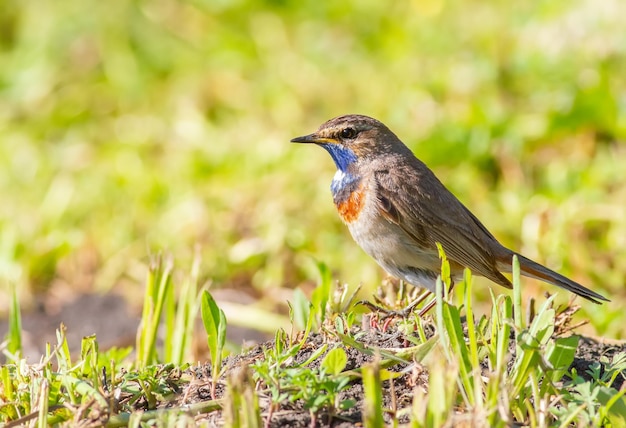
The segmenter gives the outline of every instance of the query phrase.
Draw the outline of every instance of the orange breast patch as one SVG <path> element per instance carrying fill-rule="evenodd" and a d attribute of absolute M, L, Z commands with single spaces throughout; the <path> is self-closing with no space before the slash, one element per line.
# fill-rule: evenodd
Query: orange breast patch
<path fill-rule="evenodd" d="M 336 204 L 337 209 L 340 215 L 344 222 L 350 223 L 357 219 L 363 207 L 365 200 L 365 193 L 362 184 L 357 190 L 353 191 L 347 199 L 343 201 Z"/>

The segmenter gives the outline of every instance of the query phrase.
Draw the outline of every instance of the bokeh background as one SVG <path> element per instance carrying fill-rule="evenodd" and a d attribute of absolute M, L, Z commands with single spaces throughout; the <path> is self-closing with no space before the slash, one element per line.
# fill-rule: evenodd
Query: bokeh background
<path fill-rule="evenodd" d="M 112 318 L 133 320 L 138 313 L 149 256 L 163 250 L 173 256 L 179 277 L 189 271 L 195 249 L 201 254 L 201 278 L 217 290 L 235 290 L 226 300 L 270 314 L 283 311 L 294 287 L 310 290 L 318 280 L 314 261 L 325 262 L 337 280 L 362 287 L 365 298 L 381 283 L 384 273 L 355 245 L 334 210 L 328 188 L 335 169 L 329 156 L 320 148 L 290 145 L 289 138 L 311 132 L 324 120 L 346 113 L 364 113 L 378 118 L 394 130 L 466 205 L 506 244 L 614 299 L 602 307 L 583 302 L 582 318 L 590 319 L 595 333 L 615 338 L 624 337 L 626 290 L 626 130 L 626 3 L 620 0 L 543 0 L 532 2 L 496 2 L 448 0 L 381 1 L 142 0 L 105 2 L 78 0 L 5 0 L 0 19 L 0 313 L 7 315 L 9 286 L 17 284 L 25 317 L 57 321 L 88 307 L 79 324 L 110 328 Z M 525 298 L 541 297 L 551 287 L 525 280 Z M 479 301 L 489 302 L 489 282 L 479 281 L 474 294 Z M 31 325 L 33 339 L 57 326 Z M 244 310 L 226 313 L 233 324 Z M 80 302 L 87 295 L 97 297 L 90 306 Z"/>

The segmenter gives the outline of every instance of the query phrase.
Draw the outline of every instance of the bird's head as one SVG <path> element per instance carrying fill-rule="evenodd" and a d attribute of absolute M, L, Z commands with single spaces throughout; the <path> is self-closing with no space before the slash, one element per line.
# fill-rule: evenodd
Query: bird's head
<path fill-rule="evenodd" d="M 330 120 L 321 125 L 318 130 L 311 134 L 292 139 L 291 142 L 298 143 L 313 143 L 321 146 L 329 152 L 339 170 L 346 173 L 357 164 L 368 159 L 401 150 L 406 148 L 395 135 L 381 122 L 368 116 L 358 115 L 345 115 Z"/>

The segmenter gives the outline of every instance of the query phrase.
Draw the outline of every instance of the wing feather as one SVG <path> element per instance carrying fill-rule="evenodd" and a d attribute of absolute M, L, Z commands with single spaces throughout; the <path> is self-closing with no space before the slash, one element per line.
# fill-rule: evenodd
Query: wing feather
<path fill-rule="evenodd" d="M 493 252 L 493 243 L 501 247 L 497 240 L 475 216 L 452 194 L 445 187 L 425 165 L 421 164 L 407 167 L 401 167 L 391 173 L 387 170 L 375 173 L 378 198 L 381 210 L 387 220 L 396 224 L 421 247 L 431 248 L 436 252 L 436 242 L 440 243 L 450 261 L 465 267 L 507 288 L 511 288 L 511 282 L 496 269 L 496 258 Z M 412 195 L 409 201 L 405 195 Z"/>

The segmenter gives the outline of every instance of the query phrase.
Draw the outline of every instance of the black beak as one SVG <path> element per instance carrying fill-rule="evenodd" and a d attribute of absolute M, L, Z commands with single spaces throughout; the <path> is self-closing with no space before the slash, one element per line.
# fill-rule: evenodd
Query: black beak
<path fill-rule="evenodd" d="M 307 135 L 298 137 L 297 137 L 290 140 L 290 142 L 295 143 L 314 143 L 319 142 L 319 138 L 317 137 L 315 133 Z"/>
<path fill-rule="evenodd" d="M 294 138 L 289 141 L 296 143 L 304 143 L 325 144 L 336 144 L 337 140 L 333 138 L 319 136 L 316 132 L 311 134 Z"/>

